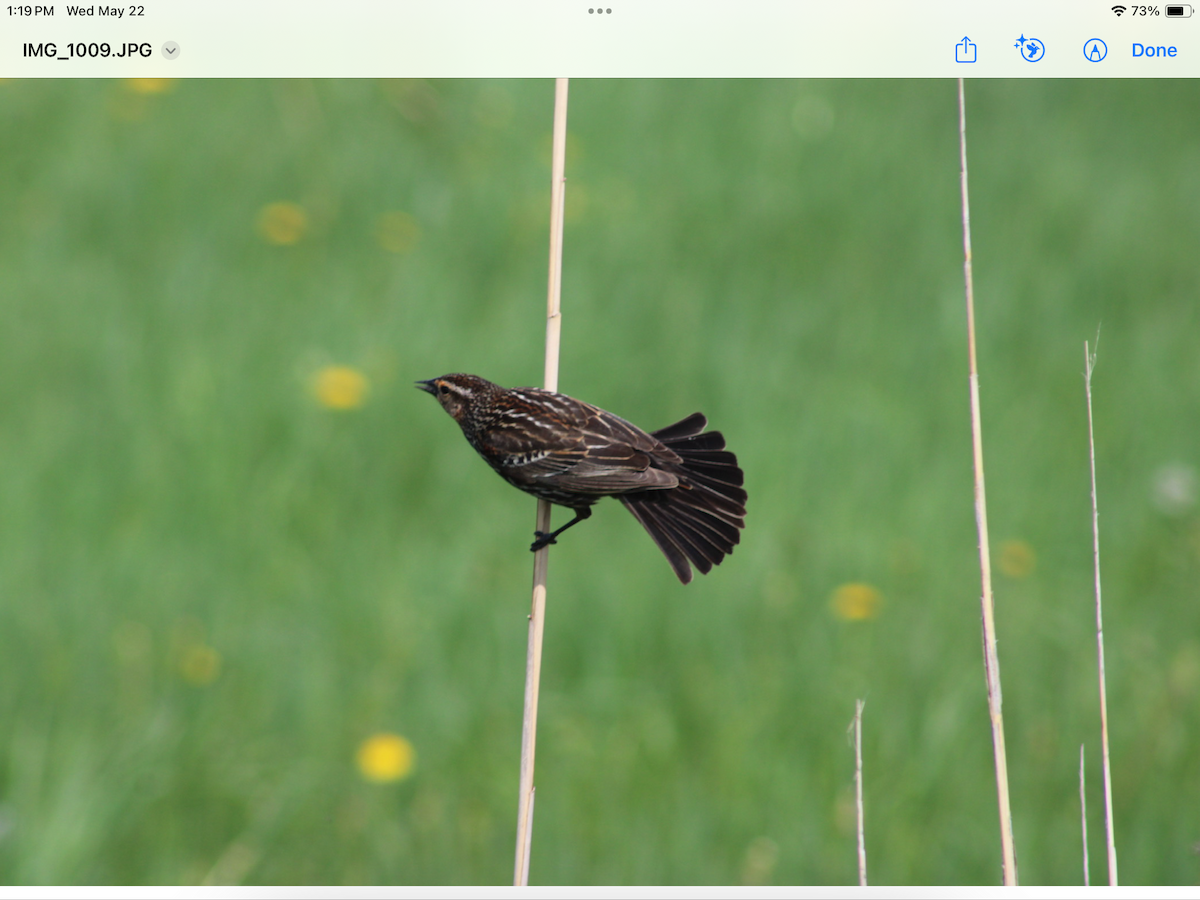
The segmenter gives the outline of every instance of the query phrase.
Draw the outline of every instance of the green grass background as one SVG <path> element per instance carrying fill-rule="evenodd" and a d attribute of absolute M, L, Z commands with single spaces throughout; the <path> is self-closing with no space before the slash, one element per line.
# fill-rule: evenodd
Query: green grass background
<path fill-rule="evenodd" d="M 0 83 L 0 881 L 11 883 L 502 883 L 511 878 L 534 501 L 500 482 L 413 379 L 466 370 L 508 385 L 538 383 L 542 368 L 552 85 L 548 82 L 209 81 L 146 93 L 116 80 Z M 533 883 L 855 883 L 851 751 L 845 729 L 863 696 L 868 861 L 872 883 L 998 883 L 998 822 L 981 656 L 961 261 L 955 84 L 946 82 L 610 81 L 571 84 L 561 389 L 654 429 L 701 408 L 740 456 L 751 500 L 743 543 L 719 569 L 683 588 L 639 526 L 611 500 L 552 550 L 539 737 Z M 1024 883 L 1080 884 L 1078 745 L 1087 744 L 1092 880 L 1105 880 L 1082 347 L 1102 322 L 1095 395 L 1116 829 L 1123 883 L 1195 883 L 1200 873 L 1200 521 L 1194 501 L 1155 505 L 1155 474 L 1171 463 L 1195 473 L 1200 405 L 1200 85 L 1192 81 L 973 81 L 967 86 L 984 433 L 993 546 L 1023 540 L 1037 557 L 1027 577 L 996 576 L 997 612 L 1018 861 Z M 405 735 L 419 754 L 414 774 L 388 786 L 366 782 L 354 764 L 359 743 L 380 730 Z M 337 413 L 314 402 L 309 380 L 325 364 L 357 366 L 371 381 L 365 406 Z M 310 226 L 296 245 L 272 246 L 255 227 L 266 203 L 301 204 Z M 875 585 L 884 600 L 874 621 L 840 621 L 828 601 L 848 581 Z M 388 253 L 375 238 L 378 216 L 399 209 L 421 228 L 411 253 Z M 181 660 L 198 644 L 219 653 L 219 677 L 204 686 L 181 677 Z"/>

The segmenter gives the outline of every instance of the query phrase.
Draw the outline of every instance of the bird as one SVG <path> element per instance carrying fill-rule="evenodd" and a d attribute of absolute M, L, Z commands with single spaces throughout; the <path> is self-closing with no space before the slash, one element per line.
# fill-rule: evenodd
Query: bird
<path fill-rule="evenodd" d="M 705 575 L 735 549 L 744 525 L 746 497 L 743 472 L 719 431 L 705 431 L 708 419 L 698 412 L 650 434 L 612 413 L 566 395 L 533 387 L 504 388 L 479 376 L 455 373 L 415 383 L 417 388 L 432 394 L 460 427 L 468 442 L 508 483 L 532 495 L 573 511 L 575 517 L 553 532 L 535 531 L 532 552 L 554 543 L 563 532 L 591 516 L 591 506 L 607 495 L 617 498 L 649 533 L 683 584 L 692 582 L 692 565 Z"/>

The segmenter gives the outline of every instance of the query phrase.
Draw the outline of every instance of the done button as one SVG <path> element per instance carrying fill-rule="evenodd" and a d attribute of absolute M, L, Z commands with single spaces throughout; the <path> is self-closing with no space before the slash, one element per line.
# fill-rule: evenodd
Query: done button
<path fill-rule="evenodd" d="M 1176 57 L 1178 53 L 1176 46 L 1150 46 L 1135 42 L 1132 45 L 1132 56 L 1135 58 L 1157 58 Z"/>

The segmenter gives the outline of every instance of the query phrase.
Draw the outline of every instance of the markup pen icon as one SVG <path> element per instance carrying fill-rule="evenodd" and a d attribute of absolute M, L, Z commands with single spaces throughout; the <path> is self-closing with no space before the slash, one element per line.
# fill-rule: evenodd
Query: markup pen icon
<path fill-rule="evenodd" d="M 1091 62 L 1100 62 L 1107 56 L 1107 47 L 1105 41 L 1098 39 L 1089 39 L 1084 45 L 1083 52 L 1086 59 Z"/>

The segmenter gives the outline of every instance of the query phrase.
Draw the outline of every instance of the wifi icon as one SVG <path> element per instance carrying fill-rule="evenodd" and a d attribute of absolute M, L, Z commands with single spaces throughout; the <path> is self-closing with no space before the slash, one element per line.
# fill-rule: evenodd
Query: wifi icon
<path fill-rule="evenodd" d="M 1111 7 L 1112 11 L 1119 17 L 1126 11 L 1127 7 L 1122 5 L 1116 5 Z"/>

